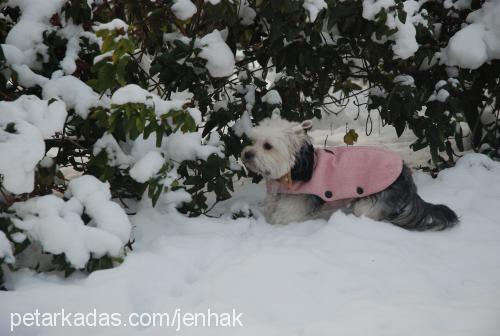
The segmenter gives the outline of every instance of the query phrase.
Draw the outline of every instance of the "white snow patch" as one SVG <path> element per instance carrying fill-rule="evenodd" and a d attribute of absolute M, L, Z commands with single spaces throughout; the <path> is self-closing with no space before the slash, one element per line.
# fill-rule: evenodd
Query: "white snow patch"
<path fill-rule="evenodd" d="M 172 110 L 182 110 L 184 104 L 189 100 L 164 100 L 157 95 L 146 90 L 135 84 L 129 84 L 113 92 L 111 99 L 111 104 L 120 105 L 130 103 L 141 103 L 150 107 L 154 107 L 155 112 L 158 117 Z M 193 115 L 195 115 L 196 111 L 193 111 Z"/>
<path fill-rule="evenodd" d="M 109 31 L 118 30 L 122 30 L 126 32 L 128 29 L 129 25 L 124 22 L 123 20 L 116 18 L 111 21 L 106 23 L 100 23 L 93 27 L 94 31 L 109 30 Z"/>
<path fill-rule="evenodd" d="M 101 151 L 105 151 L 107 155 L 108 162 L 107 162 L 109 166 L 122 168 L 123 169 L 131 165 L 132 159 L 129 155 L 125 154 L 120 146 L 114 137 L 110 133 L 105 133 L 101 138 L 96 141 L 93 148 L 93 154 L 94 156 L 98 155 Z"/>
<path fill-rule="evenodd" d="M 119 238 L 112 234 L 101 229 L 85 225 L 81 218 L 81 208 L 72 204 L 79 201 L 73 199 L 67 202 L 53 195 L 47 195 L 39 197 L 35 197 L 25 202 L 14 203 L 13 208 L 21 219 L 13 218 L 12 220 L 16 227 L 25 231 L 31 241 L 40 243 L 44 251 L 57 255 L 64 253 L 67 261 L 75 268 L 80 269 L 84 267 L 91 255 L 95 257 L 101 257 L 107 254 L 111 256 L 118 256 L 123 245 Z"/>
<path fill-rule="evenodd" d="M 174 4 L 171 7 L 172 10 L 175 16 L 179 19 L 183 21 L 190 19 L 197 11 L 197 7 L 189 0 L 175 0 Z"/>
<path fill-rule="evenodd" d="M 143 183 L 147 182 L 151 178 L 159 172 L 165 162 L 164 158 L 159 152 L 155 151 L 151 151 L 145 155 L 131 168 L 130 173 L 131 177 L 138 182 Z"/>
<path fill-rule="evenodd" d="M 24 55 L 24 63 L 33 69 L 40 68 L 40 62 L 37 55 L 41 55 L 44 60 L 48 60 L 47 48 L 43 43 L 43 33 L 44 31 L 53 29 L 49 21 L 53 14 L 59 11 L 66 0 L 9 0 L 7 4 L 10 7 L 19 7 L 21 11 L 21 15 L 18 22 L 10 30 L 5 40 L 6 43 L 17 47 Z"/>
<path fill-rule="evenodd" d="M 11 264 L 15 262 L 15 257 L 14 257 L 11 244 L 3 231 L 0 231 L 0 260 L 4 261 Z"/>
<path fill-rule="evenodd" d="M 206 67 L 209 73 L 213 77 L 227 77 L 234 73 L 235 61 L 233 53 L 222 37 L 220 32 L 217 30 L 214 31 L 197 40 L 195 44 L 197 48 L 201 48 L 202 50 L 199 54 L 200 57 L 207 60 Z"/>
<path fill-rule="evenodd" d="M 237 120 L 233 126 L 233 130 L 238 137 L 240 137 L 244 134 L 248 134 L 248 133 L 252 128 L 253 127 L 251 119 L 249 114 L 248 111 L 244 111 L 241 117 Z"/>
<path fill-rule="evenodd" d="M 327 8 L 327 3 L 323 0 L 305 0 L 303 4 L 304 9 L 308 12 L 310 21 L 313 22 L 315 21 L 320 11 Z"/>
<path fill-rule="evenodd" d="M 164 139 L 164 143 L 162 145 L 162 150 L 168 158 L 176 163 L 189 160 L 195 160 L 199 159 L 203 160 L 207 160 L 210 155 L 215 154 L 220 157 L 224 157 L 223 148 L 205 144 L 207 145 L 202 145 L 202 138 L 200 133 L 187 133 L 177 132 L 170 135 Z"/>
<path fill-rule="evenodd" d="M 404 86 L 415 86 L 414 82 L 414 78 L 412 76 L 404 74 L 405 75 L 400 75 L 396 76 L 393 80 L 394 83 Z"/>
<path fill-rule="evenodd" d="M 103 183 L 93 176 L 89 175 L 83 175 L 70 181 L 69 186 L 70 193 L 85 207 L 85 211 L 92 219 L 96 227 L 113 234 L 121 240 L 122 244 L 126 244 L 130 240 L 131 226 L 129 220 L 124 210 L 116 203 L 110 200 L 111 196 L 109 188 L 109 183 Z"/>
<path fill-rule="evenodd" d="M 240 21 L 243 26 L 247 26 L 253 24 L 256 16 L 256 14 L 255 10 L 251 7 L 249 2 L 247 1 L 249 0 L 240 0 L 240 2 L 238 8 L 238 15 L 241 21 Z"/>
<path fill-rule="evenodd" d="M 8 191 L 19 194 L 33 191 L 35 168 L 38 162 L 44 157 L 45 151 L 44 139 L 49 138 L 57 132 L 62 131 L 67 113 L 64 102 L 56 101 L 51 104 L 34 96 L 24 95 L 12 102 L 0 102 L 0 151 L 1 155 L 0 166 L 0 174 L 4 176 L 3 185 Z"/>
<path fill-rule="evenodd" d="M 60 98 L 67 104 L 68 108 L 73 108 L 78 115 L 84 119 L 86 119 L 90 111 L 90 107 L 107 106 L 108 104 L 107 97 L 103 95 L 102 100 L 97 93 L 92 90 L 89 86 L 76 77 L 70 75 L 57 78 L 53 78 L 44 85 L 42 92 L 44 99 L 56 98 Z"/>
<path fill-rule="evenodd" d="M 280 105 L 282 104 L 282 100 L 280 95 L 277 90 L 270 90 L 262 97 L 262 101 L 268 104 L 273 105 Z"/>
<path fill-rule="evenodd" d="M 387 27 L 392 29 L 396 28 L 398 32 L 386 38 L 395 42 L 392 48 L 395 55 L 395 58 L 406 59 L 414 55 L 419 46 L 416 40 L 416 32 L 415 25 L 419 23 L 425 23 L 425 21 L 419 13 L 419 9 L 425 1 L 419 1 L 409 0 L 403 2 L 404 10 L 406 12 L 407 16 L 405 23 L 402 23 L 397 16 L 395 12 L 388 11 L 389 8 L 395 6 L 394 0 L 363 0 L 363 18 L 374 21 L 377 14 L 383 9 L 387 11 L 387 18 L 385 23 Z M 383 43 L 387 40 L 380 41 L 376 40 L 375 35 L 371 38 L 376 42 Z"/>
<path fill-rule="evenodd" d="M 470 24 L 466 26 L 456 33 L 450 40 L 446 48 L 442 49 L 441 59 L 441 63 L 451 66 L 458 66 L 462 68 L 476 69 L 483 64 L 492 60 L 500 58 L 500 22 L 498 19 L 500 16 L 500 2 L 491 0 L 485 2 L 481 8 L 469 14 L 467 20 Z"/>

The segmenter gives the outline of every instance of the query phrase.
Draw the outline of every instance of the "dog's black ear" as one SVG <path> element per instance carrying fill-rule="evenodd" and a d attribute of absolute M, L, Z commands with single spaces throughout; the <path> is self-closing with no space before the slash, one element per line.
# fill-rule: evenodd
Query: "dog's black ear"
<path fill-rule="evenodd" d="M 291 176 L 292 180 L 297 181 L 307 181 L 311 179 L 313 171 L 314 165 L 314 149 L 313 145 L 309 143 L 305 143 L 301 148 L 299 152 L 296 156 L 295 163 L 291 170 Z"/>

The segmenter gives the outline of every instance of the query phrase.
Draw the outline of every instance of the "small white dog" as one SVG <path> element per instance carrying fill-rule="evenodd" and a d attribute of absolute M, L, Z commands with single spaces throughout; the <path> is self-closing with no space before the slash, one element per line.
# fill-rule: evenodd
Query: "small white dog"
<path fill-rule="evenodd" d="M 409 230 L 440 230 L 451 227 L 459 221 L 456 214 L 445 205 L 436 205 L 425 202 L 419 197 L 409 169 L 397 155 L 374 147 L 356 146 L 352 147 L 314 148 L 306 132 L 313 126 L 309 119 L 300 124 L 277 118 L 264 120 L 247 134 L 254 143 L 244 148 L 241 155 L 243 162 L 248 169 L 266 178 L 268 191 L 264 213 L 268 222 L 278 224 L 301 221 L 313 218 L 328 218 L 333 211 L 340 209 L 345 212 L 389 222 Z"/>

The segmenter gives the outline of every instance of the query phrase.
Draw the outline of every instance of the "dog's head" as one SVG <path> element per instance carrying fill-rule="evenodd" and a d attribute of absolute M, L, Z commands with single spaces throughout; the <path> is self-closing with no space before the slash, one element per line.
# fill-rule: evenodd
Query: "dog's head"
<path fill-rule="evenodd" d="M 291 122 L 278 118 L 271 118 L 263 120 L 258 126 L 251 129 L 248 133 L 249 138 L 252 140 L 253 144 L 244 148 L 241 154 L 242 161 L 248 169 L 269 179 L 279 179 L 284 176 L 291 173 L 292 180 L 309 180 L 312 173 L 314 158 L 314 150 L 310 140 L 306 133 L 312 126 L 311 120 L 307 120 L 301 123 Z"/>

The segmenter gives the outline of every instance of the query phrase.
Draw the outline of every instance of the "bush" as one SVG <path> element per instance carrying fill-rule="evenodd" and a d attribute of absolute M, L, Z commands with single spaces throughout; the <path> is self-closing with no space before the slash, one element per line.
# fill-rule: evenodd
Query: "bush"
<path fill-rule="evenodd" d="M 0 108 L 0 170 L 1 210 L 5 213 L 0 219 L 0 260 L 13 266 L 15 257 L 38 245 L 50 258 L 43 270 L 58 269 L 70 273 L 76 269 L 91 271 L 119 263 L 129 243 L 129 223 L 120 229 L 102 213 L 102 208 L 87 199 L 87 192 L 100 193 L 103 205 L 117 199 L 124 206 L 115 212 L 122 219 L 129 204 L 146 196 L 154 205 L 174 207 L 191 216 L 208 212 L 215 203 L 230 197 L 233 179 L 244 175 L 236 160 L 247 140 L 244 133 L 252 124 L 270 116 L 277 108 L 286 119 L 301 120 L 333 113 L 353 98 L 359 107 L 380 115 L 384 123 L 394 126 L 399 136 L 408 127 L 419 138 L 410 146 L 415 150 L 429 148 L 433 163 L 441 167 L 452 164 L 455 156 L 453 142 L 462 152 L 465 129 L 470 130 L 472 148 L 499 158 L 500 136 L 498 126 L 500 66 L 494 52 L 483 44 L 484 56 L 457 48 L 463 40 L 464 29 L 479 22 L 485 27 L 494 24 L 495 3 L 474 0 L 466 7 L 463 1 L 409 1 L 379 2 L 374 0 L 354 1 L 230 0 L 188 1 L 111 0 L 99 1 L 75 0 L 62 1 L 14 1 L 1 1 L 0 34 L 0 96 L 5 100 Z M 103 246 L 92 246 L 77 253 L 60 241 L 46 241 L 45 230 L 60 230 L 69 225 L 79 232 L 79 240 L 99 235 Z M 68 179 L 74 174 L 98 178 L 89 181 L 90 191 L 76 179 L 73 188 Z M 44 221 L 54 220 L 61 226 L 43 230 Z"/>

